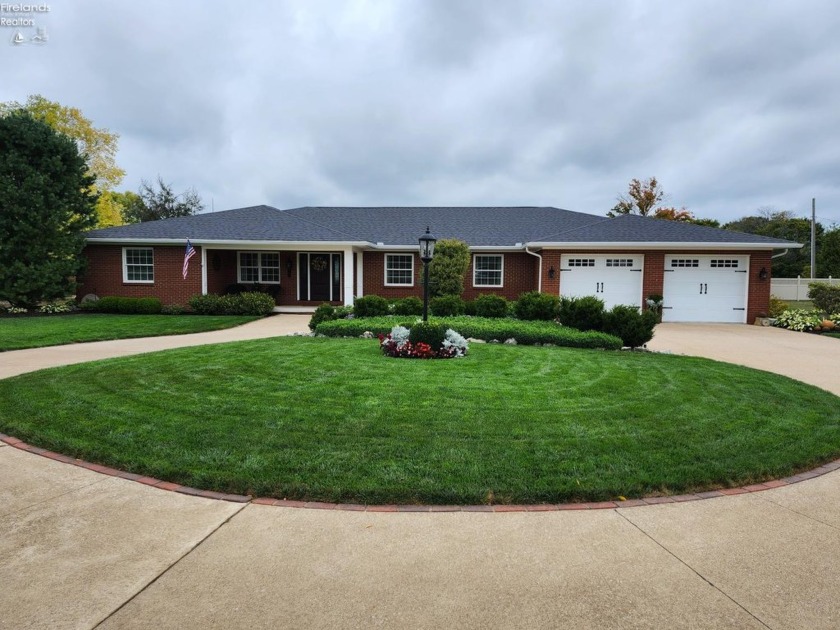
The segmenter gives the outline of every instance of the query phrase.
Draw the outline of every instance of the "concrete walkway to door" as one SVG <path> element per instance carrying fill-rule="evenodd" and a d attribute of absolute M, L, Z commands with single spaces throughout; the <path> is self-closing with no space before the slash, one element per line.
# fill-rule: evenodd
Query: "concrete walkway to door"
<path fill-rule="evenodd" d="M 165 491 L 40 457 L 0 443 L 0 628 L 482 628 L 594 628 L 837 629 L 840 619 L 840 471 L 778 489 L 690 502 L 609 509 L 503 513 L 384 513 L 284 508 L 213 500 Z M 790 355 L 806 352 L 812 361 L 797 374 L 810 383 L 820 371 L 836 375 L 840 340 L 741 326 L 668 325 L 661 326 L 651 347 L 671 352 L 725 358 L 775 371 L 797 363 Z M 114 341 L 94 352 L 86 348 L 32 350 L 30 366 L 65 365 L 74 355 L 98 358 L 152 350 L 168 338 L 170 348 L 193 344 L 183 336 L 133 342 L 130 349 Z M 205 344 L 257 333 L 244 328 L 207 334 Z M 13 355 L 19 373 L 26 362 L 20 353 L 2 353 L 0 365 Z M 263 336 L 275 336 L 279 321 L 264 323 Z"/>

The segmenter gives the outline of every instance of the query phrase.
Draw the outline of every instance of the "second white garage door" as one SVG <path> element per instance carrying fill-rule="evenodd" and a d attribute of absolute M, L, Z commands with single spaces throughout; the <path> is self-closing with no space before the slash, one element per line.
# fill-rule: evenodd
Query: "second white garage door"
<path fill-rule="evenodd" d="M 712 322 L 745 323 L 748 281 L 749 256 L 705 256 L 679 254 L 665 256 L 663 291 L 663 322 Z"/>
<path fill-rule="evenodd" d="M 607 309 L 619 304 L 641 307 L 643 254 L 618 254 L 602 255 L 574 254 L 561 256 L 560 295 L 567 297 L 579 297 L 593 295 L 603 300 Z"/>

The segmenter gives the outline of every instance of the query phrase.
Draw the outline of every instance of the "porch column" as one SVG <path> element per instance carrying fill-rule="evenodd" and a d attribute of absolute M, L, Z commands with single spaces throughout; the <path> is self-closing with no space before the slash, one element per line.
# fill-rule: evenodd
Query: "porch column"
<path fill-rule="evenodd" d="M 364 295 L 363 284 L 363 257 L 364 253 L 361 249 L 356 253 L 357 257 L 356 270 L 358 290 L 357 297 L 360 297 Z"/>
<path fill-rule="evenodd" d="M 344 266 L 343 275 L 343 284 L 344 306 L 352 306 L 354 301 L 354 284 L 355 278 L 353 260 L 353 248 L 348 246 L 342 249 Z"/>
<path fill-rule="evenodd" d="M 207 295 L 208 291 L 207 264 L 207 249 L 206 245 L 201 245 L 201 295 Z"/>

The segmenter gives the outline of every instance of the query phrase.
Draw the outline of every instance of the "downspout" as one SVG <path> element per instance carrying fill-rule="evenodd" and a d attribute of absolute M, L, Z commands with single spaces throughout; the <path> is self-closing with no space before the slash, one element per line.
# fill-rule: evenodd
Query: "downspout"
<path fill-rule="evenodd" d="M 785 250 L 778 254 L 774 255 L 771 256 L 771 260 L 785 255 L 789 252 L 789 248 L 786 248 Z"/>
<path fill-rule="evenodd" d="M 542 255 L 530 251 L 526 245 L 525 252 L 533 256 L 537 257 L 539 261 L 538 270 L 538 292 L 542 293 Z"/>

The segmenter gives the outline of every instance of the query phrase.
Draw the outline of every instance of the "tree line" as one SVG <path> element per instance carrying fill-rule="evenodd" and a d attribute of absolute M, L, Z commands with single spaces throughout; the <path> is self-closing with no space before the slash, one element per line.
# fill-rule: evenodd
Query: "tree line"
<path fill-rule="evenodd" d="M 680 208 L 664 205 L 666 197 L 661 185 L 654 176 L 646 180 L 632 179 L 625 194 L 618 197 L 617 203 L 606 215 L 612 217 L 629 214 L 683 222 L 793 241 L 805 245 L 799 249 L 790 249 L 782 256 L 772 259 L 772 274 L 776 277 L 810 277 L 811 239 L 811 219 L 796 216 L 793 212 L 768 208 L 759 208 L 755 214 L 722 224 L 717 220 L 697 217 L 684 207 Z M 816 232 L 816 277 L 840 277 L 840 225 L 833 225 L 827 228 L 817 221 L 815 228 Z"/>

